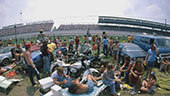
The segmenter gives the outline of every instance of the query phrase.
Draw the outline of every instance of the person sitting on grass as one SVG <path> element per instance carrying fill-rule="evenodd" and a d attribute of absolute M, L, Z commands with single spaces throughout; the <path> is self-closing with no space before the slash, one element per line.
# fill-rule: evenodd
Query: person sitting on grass
<path fill-rule="evenodd" d="M 135 64 L 132 66 L 129 76 L 129 82 L 133 87 L 134 85 L 134 91 L 133 91 L 129 94 L 134 95 L 138 92 L 137 91 L 139 86 L 142 79 L 142 75 L 144 74 L 144 67 L 141 59 L 137 59 Z"/>
<path fill-rule="evenodd" d="M 102 78 L 103 83 L 106 85 L 110 85 L 110 88 L 112 96 L 115 96 L 116 92 L 115 87 L 115 85 L 119 84 L 121 81 L 120 79 L 115 78 L 114 73 L 114 68 L 112 64 L 108 64 L 107 67 L 107 68 L 104 72 Z"/>
<path fill-rule="evenodd" d="M 0 74 L 1 74 L 14 68 L 16 65 L 15 63 L 12 64 L 7 66 L 1 67 L 0 68 Z"/>
<path fill-rule="evenodd" d="M 102 61 L 101 64 L 100 71 L 98 71 L 102 74 L 106 69 L 109 62 L 107 61 Z"/>
<path fill-rule="evenodd" d="M 79 79 L 73 80 L 72 82 L 73 84 L 69 87 L 68 91 L 73 94 L 75 94 L 88 93 L 92 92 L 95 84 L 98 85 L 97 79 L 98 80 L 100 79 L 97 77 L 93 77 L 92 75 L 88 75 L 87 77 L 87 81 L 86 84 L 83 84 L 79 82 Z"/>
<path fill-rule="evenodd" d="M 129 56 L 125 56 L 125 60 L 123 61 L 125 61 L 121 68 L 120 67 L 120 72 L 123 73 L 125 73 L 125 76 L 123 80 L 126 81 L 124 82 L 128 84 L 129 82 L 129 74 L 131 69 L 134 64 L 134 58 L 129 59 L 131 58 Z"/>
<path fill-rule="evenodd" d="M 170 61 L 168 61 L 166 57 L 163 58 L 162 62 L 161 61 L 160 72 L 163 69 L 165 70 L 165 74 L 167 74 L 167 68 L 168 68 L 168 70 L 170 70 Z M 164 67 L 165 66 L 165 67 Z M 163 67 L 164 67 L 164 68 Z"/>
<path fill-rule="evenodd" d="M 142 86 L 140 90 L 144 92 L 150 93 L 154 90 L 156 81 L 155 71 L 154 73 L 152 70 L 150 79 L 147 78 L 147 79 L 142 82 Z"/>
<path fill-rule="evenodd" d="M 54 81 L 54 83 L 63 87 L 64 88 L 69 87 L 71 83 L 70 84 L 71 81 L 70 76 L 64 74 L 64 69 L 62 67 L 58 67 L 57 70 L 52 73 L 51 77 Z"/>

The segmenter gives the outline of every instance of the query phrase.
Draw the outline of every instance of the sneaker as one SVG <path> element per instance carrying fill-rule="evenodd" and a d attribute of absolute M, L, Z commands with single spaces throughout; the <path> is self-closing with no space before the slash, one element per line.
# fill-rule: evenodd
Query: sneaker
<path fill-rule="evenodd" d="M 136 91 L 132 91 L 130 94 L 130 95 L 134 95 L 138 93 Z"/>
<path fill-rule="evenodd" d="M 116 95 L 119 96 L 121 95 L 120 92 Z"/>

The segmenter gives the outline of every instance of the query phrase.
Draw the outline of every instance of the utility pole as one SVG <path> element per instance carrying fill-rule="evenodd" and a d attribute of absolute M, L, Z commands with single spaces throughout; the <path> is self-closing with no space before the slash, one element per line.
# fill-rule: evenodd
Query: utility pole
<path fill-rule="evenodd" d="M 165 19 L 165 31 L 168 31 L 166 30 L 167 24 L 167 19 Z"/>
<path fill-rule="evenodd" d="M 17 44 L 17 39 L 16 28 L 16 23 L 14 27 L 15 31 L 15 36 L 16 46 Z"/>

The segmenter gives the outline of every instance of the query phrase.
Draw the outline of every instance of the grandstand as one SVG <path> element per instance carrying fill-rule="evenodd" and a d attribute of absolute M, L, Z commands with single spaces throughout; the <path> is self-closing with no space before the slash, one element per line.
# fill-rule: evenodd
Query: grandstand
<path fill-rule="evenodd" d="M 0 29 L 0 34 L 1 38 L 3 36 L 13 35 L 18 34 L 23 34 L 27 33 L 38 32 L 42 29 L 45 31 L 49 32 L 49 30 L 50 32 L 52 28 L 54 23 L 52 20 L 48 20 L 50 21 L 45 21 L 35 22 L 31 22 L 24 24 L 23 23 L 12 25 L 2 27 L 2 29 Z M 15 31 L 15 25 L 16 27 L 16 34 Z"/>
<path fill-rule="evenodd" d="M 65 25 L 61 25 L 58 27 L 58 31 L 71 30 L 88 30 L 86 29 L 95 30 L 104 30 L 108 31 L 106 30 L 113 31 L 120 31 L 133 32 L 142 33 L 140 34 L 145 33 L 151 34 L 155 33 L 159 35 L 166 35 L 170 36 L 170 25 L 168 24 L 161 23 L 157 22 L 150 21 L 137 19 L 127 18 L 117 17 L 103 16 L 99 16 L 98 20 L 98 24 L 75 24 Z"/>

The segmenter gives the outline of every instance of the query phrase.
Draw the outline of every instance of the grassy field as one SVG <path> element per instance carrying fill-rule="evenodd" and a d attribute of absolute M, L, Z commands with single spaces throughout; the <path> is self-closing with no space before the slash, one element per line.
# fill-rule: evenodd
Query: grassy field
<path fill-rule="evenodd" d="M 32 87 L 28 77 L 27 74 L 26 74 L 22 72 L 18 72 L 18 74 L 13 78 L 23 78 L 24 80 L 18 83 L 14 84 L 8 94 L 8 96 L 40 96 L 40 92 L 39 91 L 40 87 Z M 166 75 L 162 72 L 161 72 L 156 68 L 152 69 L 156 72 L 157 80 L 156 88 L 155 92 L 151 93 L 152 94 L 144 93 L 143 93 L 135 95 L 136 96 L 170 96 L 170 74 Z M 121 96 L 130 96 L 130 94 L 129 93 L 133 90 L 121 90 L 120 92 Z M 40 70 L 40 74 L 41 78 L 47 77 L 51 75 L 50 74 L 46 74 L 42 73 L 42 70 Z M 112 63 L 112 59 L 111 57 L 105 58 L 104 56 L 103 60 L 106 60 L 110 62 L 111 63 Z M 124 38 L 127 42 L 127 38 L 125 37 L 123 37 L 119 38 L 120 43 Z M 33 41 L 34 43 L 36 40 L 36 38 L 30 38 L 29 40 Z M 5 96 L 7 95 L 2 92 L 0 92 L 0 96 Z M 106 93 L 102 96 L 110 96 L 108 95 L 110 94 Z M 66 37 L 61 38 L 63 39 L 65 38 L 68 42 L 68 39 L 70 38 Z M 80 35 L 80 40 L 83 41 L 83 37 L 81 36 Z M 114 37 L 113 35 L 112 37 L 116 39 L 115 35 Z M 11 41 L 14 43 L 15 43 L 15 40 Z M 54 37 L 50 37 L 53 39 L 54 39 Z M 18 42 L 21 43 L 21 40 Z M 145 71 L 146 73 L 146 70 Z M 36 81 L 36 78 L 35 79 Z"/>

